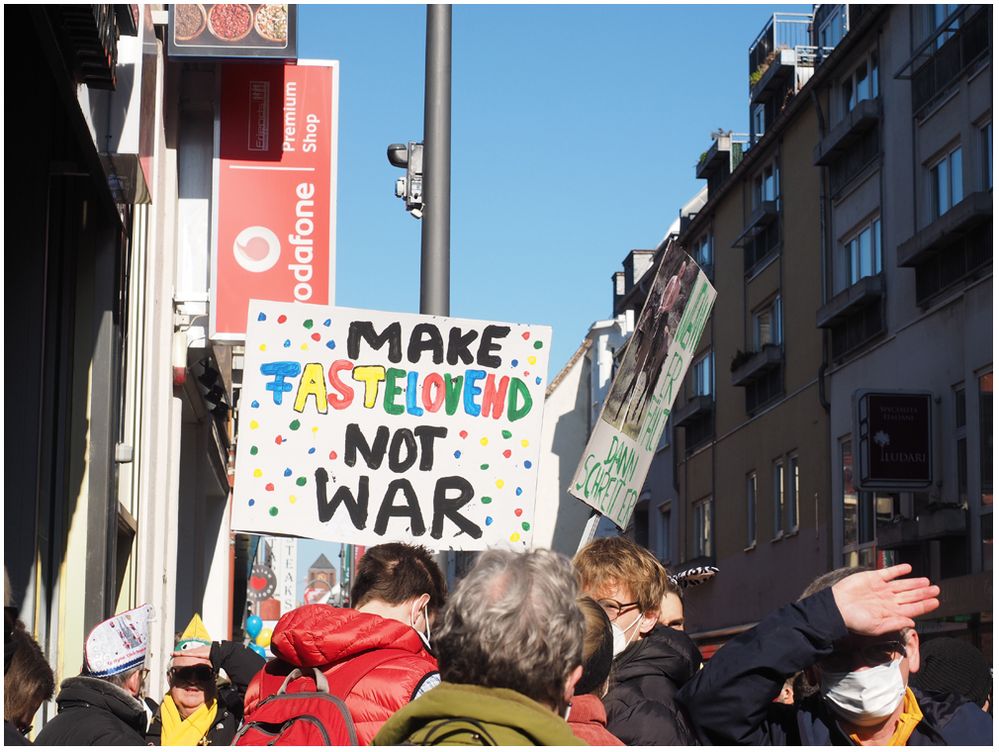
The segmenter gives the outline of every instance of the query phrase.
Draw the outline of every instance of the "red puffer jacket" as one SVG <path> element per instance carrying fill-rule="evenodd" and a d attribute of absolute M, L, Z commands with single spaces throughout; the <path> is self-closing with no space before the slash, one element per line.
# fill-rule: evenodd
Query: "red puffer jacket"
<path fill-rule="evenodd" d="M 318 604 L 302 606 L 287 613 L 277 622 L 272 636 L 271 650 L 278 659 L 269 662 L 251 681 L 245 697 L 245 711 L 248 715 L 260 701 L 277 692 L 292 667 L 318 667 L 329 680 L 330 692 L 337 695 L 337 672 L 359 655 L 386 648 L 407 652 L 375 667 L 359 681 L 345 698 L 362 744 L 368 745 L 388 718 L 411 700 L 415 692 L 429 676 L 438 670 L 437 664 L 414 629 L 400 622 L 375 615 Z M 287 692 L 314 690 L 314 681 L 304 677 L 292 681 Z"/>

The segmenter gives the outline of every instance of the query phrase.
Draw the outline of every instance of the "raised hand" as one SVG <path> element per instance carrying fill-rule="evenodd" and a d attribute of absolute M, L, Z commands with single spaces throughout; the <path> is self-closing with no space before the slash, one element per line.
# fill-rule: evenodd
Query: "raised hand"
<path fill-rule="evenodd" d="M 915 578 L 897 579 L 911 572 L 912 568 L 908 563 L 878 570 L 861 572 L 848 576 L 831 587 L 834 599 L 847 628 L 855 634 L 875 636 L 898 631 L 904 628 L 914 626 L 914 618 L 930 612 L 939 607 L 939 587 L 930 584 L 928 578 Z"/>

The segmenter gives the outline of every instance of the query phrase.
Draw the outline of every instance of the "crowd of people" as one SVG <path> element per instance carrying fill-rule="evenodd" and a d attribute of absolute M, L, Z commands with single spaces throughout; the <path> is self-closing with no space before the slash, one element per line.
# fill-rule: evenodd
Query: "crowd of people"
<path fill-rule="evenodd" d="M 715 574 L 671 575 L 650 552 L 623 537 L 595 539 L 570 559 L 550 551 L 485 550 L 451 593 L 430 551 L 396 542 L 369 548 L 359 563 L 348 608 L 308 604 L 283 615 L 273 629 L 269 662 L 241 642 L 213 641 L 197 614 L 176 642 L 165 679 L 166 691 L 158 705 L 145 695 L 149 609 L 145 606 L 119 614 L 95 627 L 87 637 L 81 674 L 62 681 L 55 699 L 59 711 L 34 738 L 35 744 L 69 746 L 167 745 L 186 746 L 302 742 L 314 732 L 328 744 L 682 746 L 730 744 L 789 745 L 992 745 L 991 669 L 983 653 L 960 639 L 936 638 L 921 646 L 915 620 L 938 607 L 939 588 L 904 564 L 883 569 L 843 568 L 818 577 L 799 597 L 728 642 L 705 663 L 695 642 L 683 631 L 683 586 Z M 5 603 L 5 744 L 26 744 L 37 709 L 55 694 L 55 679 L 41 649 Z M 313 708 L 321 707 L 340 714 L 335 724 Z"/>

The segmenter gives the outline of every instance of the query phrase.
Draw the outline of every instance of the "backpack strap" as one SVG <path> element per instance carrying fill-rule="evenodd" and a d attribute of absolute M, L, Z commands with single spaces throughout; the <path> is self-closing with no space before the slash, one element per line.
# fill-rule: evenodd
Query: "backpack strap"
<path fill-rule="evenodd" d="M 345 699 L 355 687 L 357 683 L 375 668 L 398 658 L 410 657 L 414 653 L 398 649 L 375 649 L 352 658 L 348 661 L 331 676 L 335 686 L 335 694 Z"/>
<path fill-rule="evenodd" d="M 329 688 L 327 678 L 318 668 L 312 667 L 307 670 L 313 674 L 313 678 L 315 682 L 317 691 L 323 693 L 329 693 Z M 276 694 L 277 695 L 285 694 L 290 683 L 296 679 L 304 676 L 303 672 L 301 668 L 294 668 L 287 676 Z"/>

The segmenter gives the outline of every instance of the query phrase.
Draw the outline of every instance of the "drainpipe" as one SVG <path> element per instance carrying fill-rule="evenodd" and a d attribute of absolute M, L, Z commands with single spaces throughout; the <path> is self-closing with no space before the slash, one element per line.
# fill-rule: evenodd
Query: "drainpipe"
<path fill-rule="evenodd" d="M 819 168 L 819 220 L 820 242 L 820 278 L 821 292 L 820 299 L 824 302 L 827 288 L 828 270 L 828 251 L 826 223 L 826 193 L 825 189 L 827 169 L 824 165 Z M 826 394 L 825 374 L 828 368 L 829 333 L 827 328 L 822 329 L 822 360 L 818 370 L 818 396 L 820 404 L 827 415 L 831 413 L 831 406 Z M 825 120 L 821 105 L 814 87 L 811 92 L 811 99 L 816 112 L 819 129 L 820 140 L 825 136 L 826 132 Z"/>

